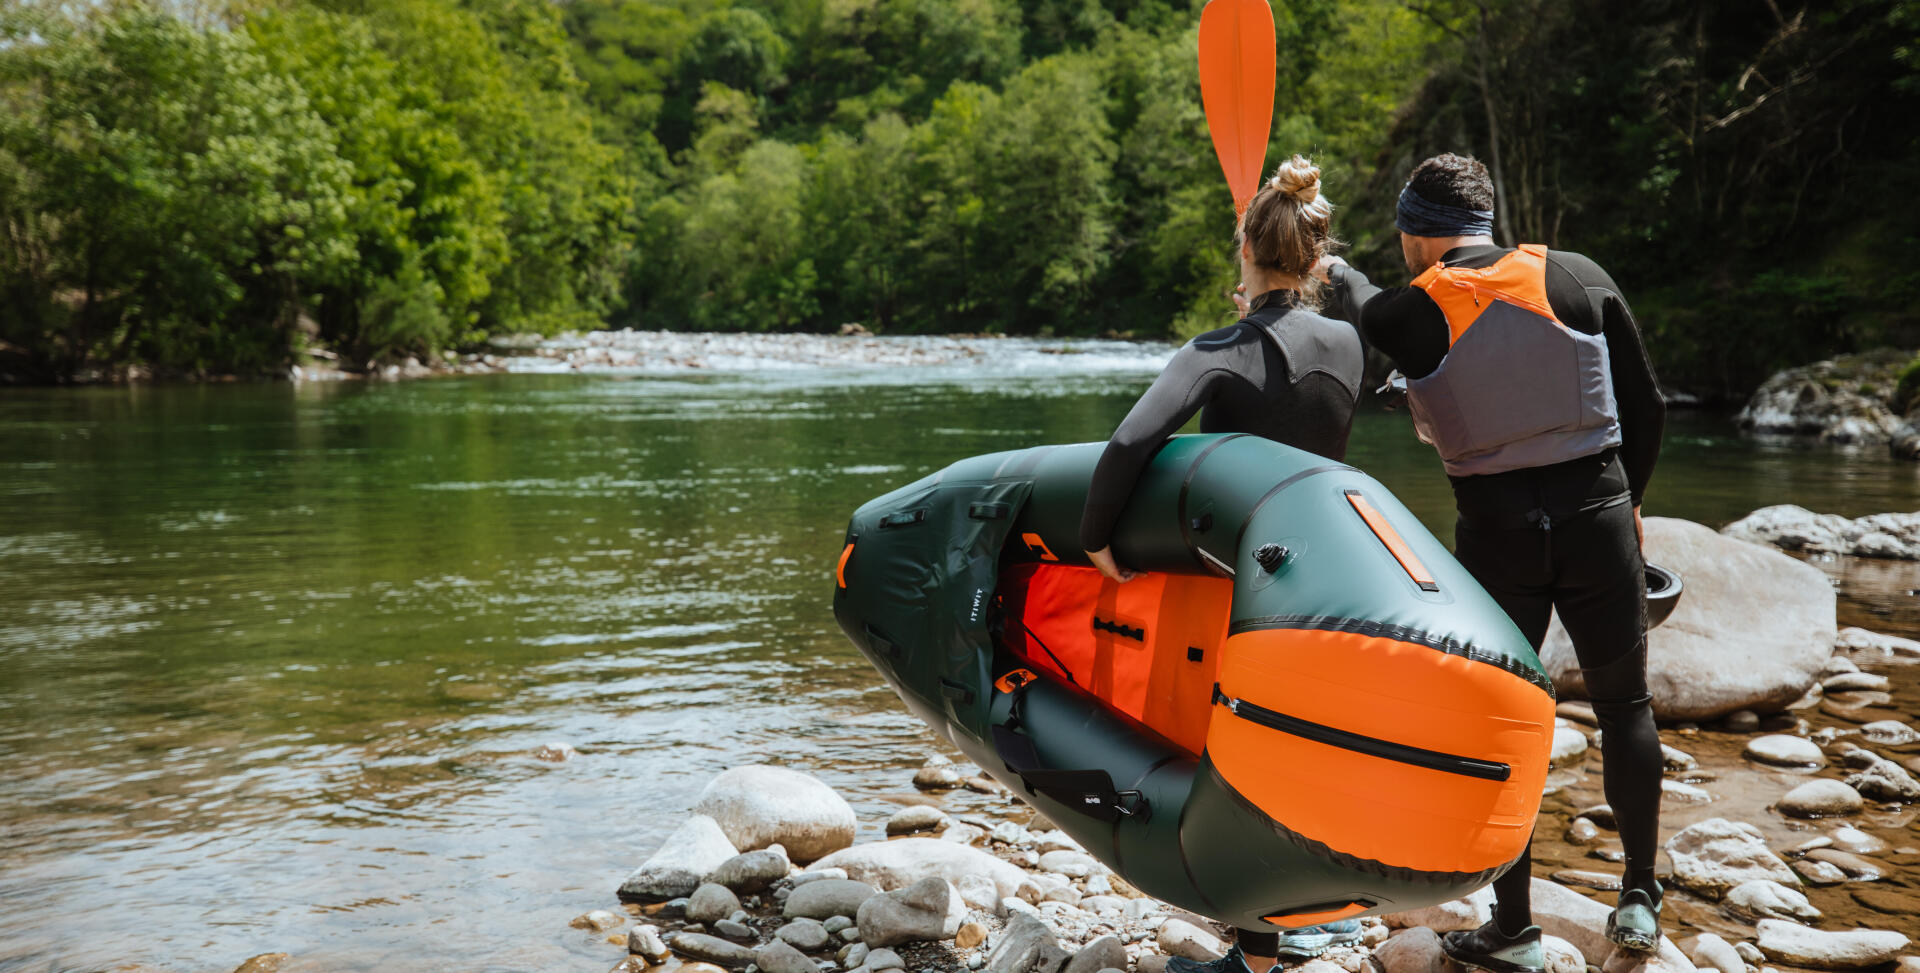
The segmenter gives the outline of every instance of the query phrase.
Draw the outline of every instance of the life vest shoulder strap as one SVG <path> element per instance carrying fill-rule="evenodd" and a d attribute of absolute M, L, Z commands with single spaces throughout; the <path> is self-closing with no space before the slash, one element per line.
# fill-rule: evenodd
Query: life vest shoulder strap
<path fill-rule="evenodd" d="M 1535 244 L 1522 244 L 1489 266 L 1482 268 L 1458 268 L 1436 263 L 1414 278 L 1412 285 L 1423 289 L 1441 309 L 1448 323 L 1451 344 L 1459 340 L 1492 302 L 1498 300 L 1522 307 L 1558 324 L 1547 297 L 1545 280 L 1547 247 Z"/>

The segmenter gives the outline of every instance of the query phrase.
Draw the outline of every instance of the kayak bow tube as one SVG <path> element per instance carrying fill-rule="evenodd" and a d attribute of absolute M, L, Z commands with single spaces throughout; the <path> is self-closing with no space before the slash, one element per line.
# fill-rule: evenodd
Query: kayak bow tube
<path fill-rule="evenodd" d="M 1205 435 L 1171 438 L 1143 474 L 1113 538 L 1118 561 L 1148 573 L 1122 586 L 1100 578 L 1076 540 L 1087 485 L 1104 444 L 1046 447 L 974 457 L 869 502 L 855 512 L 837 568 L 835 618 L 911 710 L 1140 890 L 1173 904 L 1245 928 L 1295 927 L 1446 902 L 1496 878 L 1526 849 L 1548 768 L 1555 713 L 1551 684 L 1522 634 L 1440 543 L 1380 484 L 1354 468 L 1253 436 Z"/>

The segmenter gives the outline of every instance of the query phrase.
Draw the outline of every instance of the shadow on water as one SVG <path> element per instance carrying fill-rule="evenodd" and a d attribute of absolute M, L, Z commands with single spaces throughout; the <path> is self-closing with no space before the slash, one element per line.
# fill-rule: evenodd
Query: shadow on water
<path fill-rule="evenodd" d="M 608 904 L 620 877 L 654 848 L 711 773 L 761 759 L 811 770 L 848 795 L 872 833 L 933 741 L 876 680 L 830 619 L 828 579 L 848 513 L 867 498 L 969 454 L 1105 436 L 1144 385 L 1151 359 L 1133 372 L 921 382 L 897 375 L 678 378 L 498 376 L 389 385 L 246 386 L 6 392 L 0 404 L 0 770 L 0 969 L 87 969 L 135 961 L 182 969 L 228 969 L 252 953 L 282 949 L 325 969 L 544 968 L 613 961 L 604 942 L 565 927 L 570 916 Z M 1680 416 L 1648 510 L 1720 524 L 1770 502 L 1851 514 L 1920 507 L 1916 469 L 1877 457 L 1746 444 L 1717 418 Z M 1444 537 L 1452 532 L 1445 480 L 1399 416 L 1368 413 L 1355 429 L 1352 461 L 1374 472 Z M 1867 580 L 1868 567 L 1842 570 L 1869 627 L 1920 634 L 1906 580 Z M 574 744 L 581 756 L 553 765 L 530 754 L 554 739 Z"/>

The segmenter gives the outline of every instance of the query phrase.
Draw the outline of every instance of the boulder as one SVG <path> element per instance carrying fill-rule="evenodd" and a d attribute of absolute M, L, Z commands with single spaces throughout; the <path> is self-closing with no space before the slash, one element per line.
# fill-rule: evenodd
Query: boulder
<path fill-rule="evenodd" d="M 1901 933 L 1869 930 L 1834 932 L 1813 929 L 1791 922 L 1769 919 L 1758 923 L 1758 946 L 1769 959 L 1789 965 L 1813 969 L 1846 970 L 1875 966 L 1895 960 L 1909 944 L 1909 938 Z"/>
<path fill-rule="evenodd" d="M 754 949 L 710 935 L 680 932 L 669 935 L 665 941 L 672 951 L 696 960 L 707 962 L 734 969 L 742 969 L 755 962 Z"/>
<path fill-rule="evenodd" d="M 707 883 L 699 886 L 689 899 L 685 914 L 689 920 L 702 923 L 710 923 L 730 917 L 742 907 L 739 899 L 726 887 L 718 884 Z"/>
<path fill-rule="evenodd" d="M 1822 571 L 1778 552 L 1721 536 L 1699 524 L 1667 518 L 1645 519 L 1647 558 L 1680 572 L 1687 590 L 1666 622 L 1648 634 L 1648 684 L 1657 717 L 1671 721 L 1707 721 L 1741 709 L 1773 713 L 1798 699 L 1814 684 L 1835 643 L 1835 592 Z M 1584 698 L 1585 686 L 1570 642 L 1556 619 L 1540 656 L 1559 693 Z"/>
<path fill-rule="evenodd" d="M 692 810 L 712 818 L 738 850 L 754 850 L 781 843 L 794 861 L 808 863 L 852 844 L 857 824 L 852 808 L 832 788 L 808 774 L 767 764 L 731 768 L 717 776 L 701 793 Z"/>
<path fill-rule="evenodd" d="M 625 879 L 617 892 L 621 901 L 656 902 L 689 895 L 715 869 L 739 853 L 714 818 L 697 813 L 692 816 L 665 840 L 658 851 Z"/>
<path fill-rule="evenodd" d="M 1074 954 L 1064 966 L 1062 973 L 1099 973 L 1107 969 L 1127 969 L 1128 956 L 1120 937 L 1113 935 L 1104 935 L 1090 941 Z"/>
<path fill-rule="evenodd" d="M 1747 742 L 1743 752 L 1746 757 L 1764 763 L 1783 766 L 1817 767 L 1825 764 L 1826 758 L 1819 746 L 1804 738 L 1788 735 L 1772 734 L 1752 738 Z"/>
<path fill-rule="evenodd" d="M 991 879 L 1004 897 L 1018 895 L 1021 886 L 1031 884 L 1025 872 L 1009 863 L 972 847 L 931 838 L 906 838 L 885 842 L 859 845 L 839 851 L 814 863 L 813 868 L 832 867 L 843 868 L 851 878 L 867 882 L 882 890 L 903 888 L 925 878 L 934 877 L 957 883 L 966 875 L 978 875 Z"/>
<path fill-rule="evenodd" d="M 1750 919 L 1781 919 L 1811 921 L 1819 919 L 1821 914 L 1800 891 L 1770 880 L 1761 879 L 1745 882 L 1728 891 L 1723 904 L 1732 911 Z"/>
<path fill-rule="evenodd" d="M 1787 864 L 1769 849 L 1760 831 L 1751 825 L 1715 817 L 1693 824 L 1672 836 L 1665 845 L 1673 866 L 1674 883 L 1717 899 L 1744 882 L 1765 879 L 1786 884 L 1797 883 L 1797 878 Z"/>
<path fill-rule="evenodd" d="M 853 917 L 865 901 L 878 893 L 876 888 L 864 882 L 845 879 L 812 882 L 793 888 L 783 908 L 783 915 L 789 918 L 807 918 L 825 921 L 836 916 Z"/>
<path fill-rule="evenodd" d="M 1209 962 L 1226 953 L 1227 946 L 1209 931 L 1181 919 L 1169 919 L 1157 930 L 1157 941 L 1162 951 L 1171 956 L 1202 962 Z"/>
<path fill-rule="evenodd" d="M 737 893 L 752 893 L 761 891 L 788 874 L 791 864 L 783 847 L 777 844 L 767 848 L 743 853 L 723 863 L 706 878 L 707 882 L 723 886 Z"/>
<path fill-rule="evenodd" d="M 1776 373 L 1758 387 L 1734 420 L 1743 430 L 1762 435 L 1812 437 L 1822 442 L 1882 446 L 1890 444 L 1901 431 L 1902 422 L 1895 409 L 1900 372 L 1912 358 L 1912 351 L 1883 348 L 1838 356 Z"/>
<path fill-rule="evenodd" d="M 1805 554 L 1825 554 L 1903 560 L 1920 559 L 1920 512 L 1886 513 L 1853 519 L 1830 514 L 1818 514 L 1794 505 L 1777 505 L 1760 509 L 1724 528 L 1722 532 L 1731 537 Z"/>
<path fill-rule="evenodd" d="M 1800 785 L 1787 792 L 1776 804 L 1778 810 L 1793 817 L 1812 818 L 1856 813 L 1862 809 L 1863 803 L 1860 793 L 1846 783 L 1828 779 L 1816 779 Z"/>
<path fill-rule="evenodd" d="M 1440 935 L 1432 929 L 1423 926 L 1408 928 L 1396 934 L 1374 949 L 1372 958 L 1385 973 L 1446 973 L 1450 964 L 1441 947 Z"/>
<path fill-rule="evenodd" d="M 754 951 L 754 963 L 764 973 L 820 973 L 813 961 L 792 945 L 782 940 L 777 939 L 771 943 Z"/>
<path fill-rule="evenodd" d="M 943 829 L 950 820 L 944 811 L 929 805 L 911 805 L 901 809 L 890 816 L 885 825 L 885 830 L 888 835 L 908 834 L 925 831 L 938 831 Z"/>
<path fill-rule="evenodd" d="M 1010 914 L 1005 926 L 987 957 L 984 969 L 989 973 L 1057 973 L 1069 956 L 1057 942 L 1051 929 L 1036 916 L 1016 911 Z"/>
<path fill-rule="evenodd" d="M 857 922 L 861 940 L 871 948 L 952 938 L 966 917 L 967 908 L 957 890 L 944 879 L 930 876 L 906 888 L 882 893 L 869 898 L 858 907 Z"/>

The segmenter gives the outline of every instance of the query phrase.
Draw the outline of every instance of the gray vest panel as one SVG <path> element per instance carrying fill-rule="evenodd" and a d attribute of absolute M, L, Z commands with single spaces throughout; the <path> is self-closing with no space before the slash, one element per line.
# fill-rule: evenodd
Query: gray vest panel
<path fill-rule="evenodd" d="M 1422 439 L 1435 445 L 1449 475 L 1479 475 L 1554 464 L 1598 453 L 1622 442 L 1604 337 L 1576 332 L 1529 310 L 1496 299 L 1464 332 L 1432 374 L 1408 382 L 1409 404 Z"/>

